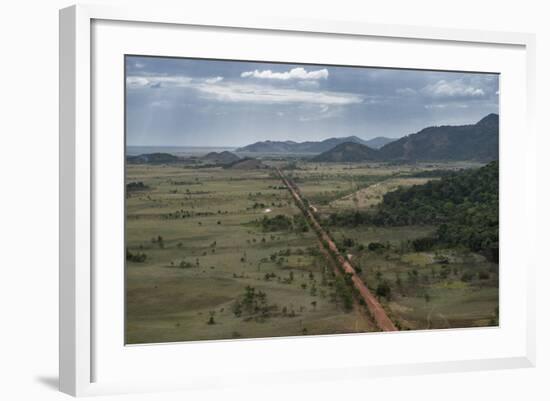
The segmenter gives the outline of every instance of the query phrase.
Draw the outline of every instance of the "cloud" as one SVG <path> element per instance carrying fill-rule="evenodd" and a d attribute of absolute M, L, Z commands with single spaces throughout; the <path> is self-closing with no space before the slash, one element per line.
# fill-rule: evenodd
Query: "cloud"
<path fill-rule="evenodd" d="M 136 88 L 148 86 L 149 82 L 145 77 L 135 76 L 130 76 L 126 78 L 126 84 L 128 88 Z"/>
<path fill-rule="evenodd" d="M 307 80 L 305 81 L 299 81 L 295 84 L 299 87 L 305 89 L 318 89 L 320 86 L 319 82 L 315 80 Z"/>
<path fill-rule="evenodd" d="M 126 80 L 127 87 L 131 89 L 149 87 L 154 88 L 158 88 L 167 86 L 176 87 L 184 87 L 188 85 L 192 80 L 191 78 L 183 76 L 128 76 Z"/>
<path fill-rule="evenodd" d="M 444 104 L 428 104 L 424 105 L 424 108 L 429 110 L 434 109 L 441 109 L 454 108 L 465 109 L 469 108 L 469 104 L 459 103 L 448 103 Z"/>
<path fill-rule="evenodd" d="M 360 103 L 364 100 L 360 95 L 342 92 L 320 91 L 308 91 L 286 88 L 276 88 L 265 86 L 242 84 L 226 84 L 224 85 L 200 85 L 195 88 L 205 95 L 218 101 L 233 102 L 247 102 L 268 104 L 287 103 L 300 103 L 315 104 L 338 105 L 346 105 Z"/>
<path fill-rule="evenodd" d="M 204 81 L 209 84 L 214 84 L 222 81 L 224 78 L 220 76 L 216 76 L 218 77 L 209 78 Z"/>
<path fill-rule="evenodd" d="M 442 109 L 447 108 L 447 105 L 443 104 L 428 104 L 423 106 L 425 107 L 423 108 L 430 109 Z"/>
<path fill-rule="evenodd" d="M 274 72 L 270 70 L 261 70 L 248 71 L 241 73 L 241 77 L 246 78 L 250 77 L 254 78 L 263 79 L 286 80 L 296 79 L 303 80 L 314 80 L 327 79 L 329 75 L 328 69 L 323 69 L 312 71 L 307 71 L 301 67 L 297 67 L 285 72 Z"/>
<path fill-rule="evenodd" d="M 418 92 L 417 91 L 411 88 L 407 87 L 405 88 L 400 88 L 396 89 L 396 93 L 399 95 L 404 95 L 408 96 L 410 95 L 414 95 Z"/>
<path fill-rule="evenodd" d="M 244 102 L 264 104 L 286 104 L 297 103 L 327 105 L 345 105 L 362 103 L 364 99 L 361 95 L 343 92 L 303 90 L 290 88 L 278 88 L 267 85 L 261 85 L 245 83 L 226 82 L 215 78 L 209 84 L 207 80 L 196 80 L 183 76 L 128 76 L 126 81 L 129 89 L 139 89 L 144 90 L 156 88 L 166 89 L 171 88 L 185 88 L 197 91 L 200 96 L 213 100 L 224 102 Z"/>
<path fill-rule="evenodd" d="M 426 96 L 434 98 L 477 98 L 484 97 L 486 93 L 482 88 L 466 83 L 462 80 L 453 80 L 455 81 L 440 80 L 433 84 L 426 85 L 421 91 Z"/>
<path fill-rule="evenodd" d="M 343 111 L 342 106 L 338 105 L 330 105 L 323 104 L 317 105 L 305 106 L 301 108 L 303 114 L 299 116 L 298 120 L 301 122 L 317 121 L 337 117 L 342 115 Z"/>
<path fill-rule="evenodd" d="M 171 107 L 171 103 L 165 100 L 154 100 L 156 101 L 152 101 L 150 104 L 151 107 L 164 108 L 169 108 Z"/>

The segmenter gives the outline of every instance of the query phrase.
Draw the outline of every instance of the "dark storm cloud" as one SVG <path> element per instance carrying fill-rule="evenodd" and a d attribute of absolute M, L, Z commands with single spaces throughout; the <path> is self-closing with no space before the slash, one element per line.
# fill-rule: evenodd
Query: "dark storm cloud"
<path fill-rule="evenodd" d="M 398 137 L 409 134 L 430 125 L 474 123 L 490 112 L 498 112 L 498 76 L 493 74 L 481 74 L 446 72 L 306 65 L 143 57 L 126 57 L 127 82 L 127 141 L 128 145 L 238 146 L 261 140 L 316 140 L 337 136 L 355 135 L 367 139 L 378 136 Z"/>

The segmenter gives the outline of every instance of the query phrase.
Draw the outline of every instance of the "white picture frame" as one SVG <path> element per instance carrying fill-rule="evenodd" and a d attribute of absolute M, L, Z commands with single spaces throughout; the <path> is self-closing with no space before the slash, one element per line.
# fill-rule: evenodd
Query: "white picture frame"
<path fill-rule="evenodd" d="M 140 360 L 146 365 L 163 360 L 167 361 L 184 347 L 191 360 L 199 355 L 250 360 L 265 351 L 265 366 L 240 370 L 259 383 L 275 375 L 282 381 L 319 380 L 349 376 L 358 379 L 375 376 L 506 368 L 535 366 L 534 280 L 535 261 L 529 249 L 530 239 L 535 233 L 536 209 L 528 200 L 534 199 L 535 139 L 532 127 L 534 107 L 534 36 L 529 34 L 369 24 L 361 22 L 302 20 L 271 18 L 229 18 L 213 15 L 190 15 L 183 10 L 167 10 L 155 8 L 114 8 L 106 6 L 79 5 L 60 10 L 60 391 L 76 396 L 100 394 L 206 388 L 213 386 L 244 385 L 222 363 L 207 374 L 200 367 L 185 370 L 186 374 L 155 377 L 153 372 L 132 370 Z M 186 27 L 246 34 L 262 33 L 277 41 L 277 35 L 304 35 L 306 40 L 363 40 L 406 41 L 437 46 L 443 53 L 446 46 L 453 46 L 453 53 L 475 49 L 481 54 L 488 48 L 501 49 L 503 58 L 470 63 L 469 69 L 487 70 L 482 64 L 497 66 L 492 71 L 499 72 L 498 63 L 508 59 L 509 78 L 503 87 L 516 90 L 519 95 L 502 106 L 503 112 L 510 111 L 500 124 L 504 141 L 500 157 L 515 164 L 518 170 L 502 169 L 501 183 L 521 183 L 522 190 L 511 191 L 501 206 L 501 216 L 509 220 L 504 234 L 513 240 L 515 231 L 523 233 L 515 251 L 506 251 L 502 256 L 513 262 L 522 250 L 528 255 L 522 259 L 520 276 L 503 276 L 500 302 L 507 302 L 515 295 L 521 302 L 514 315 L 503 316 L 501 327 L 494 329 L 362 335 L 330 336 L 322 338 L 242 340 L 125 348 L 121 338 L 118 352 L 110 352 L 106 345 L 115 334 L 104 333 L 106 318 L 93 296 L 106 278 L 94 272 L 94 266 L 110 254 L 97 255 L 95 246 L 102 227 L 102 202 L 98 202 L 97 193 L 105 193 L 100 170 L 111 168 L 110 156 L 105 153 L 105 144 L 94 139 L 94 127 L 103 126 L 95 119 L 105 116 L 93 100 L 95 95 L 92 79 L 96 70 L 101 72 L 101 60 L 107 60 L 101 51 L 106 37 L 111 39 L 110 57 L 119 57 L 125 36 L 139 37 L 139 30 L 155 25 L 159 38 Z M 405 358 L 386 358 L 372 354 L 372 361 L 363 361 L 337 352 L 344 342 L 356 344 L 377 343 L 375 347 L 418 347 L 424 345 L 442 346 L 450 340 L 494 344 L 494 348 L 466 351 L 460 344 L 455 353 L 421 360 L 413 352 Z M 288 360 L 274 358 L 297 340 L 302 345 L 291 353 L 313 353 L 321 346 L 328 350 L 328 362 L 292 363 L 292 369 L 284 369 Z M 404 67 L 443 69 L 453 64 L 447 59 L 438 65 L 426 61 Z M 508 133 L 519 129 L 523 134 L 521 144 Z M 108 364 L 114 366 L 113 371 L 103 374 L 101 369 Z M 115 113 L 123 113 L 123 108 L 110 108 Z M 116 291 L 102 286 L 101 292 Z M 505 90 L 502 102 L 509 101 Z M 514 295 L 508 290 L 516 286 Z M 115 369 L 126 373 L 117 375 Z M 207 44 L 204 55 L 210 51 Z"/>

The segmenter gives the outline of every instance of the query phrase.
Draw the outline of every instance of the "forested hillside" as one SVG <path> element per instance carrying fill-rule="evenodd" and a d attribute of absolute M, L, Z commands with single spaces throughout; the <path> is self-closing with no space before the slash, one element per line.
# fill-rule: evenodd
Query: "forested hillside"
<path fill-rule="evenodd" d="M 478 160 L 487 162 L 497 160 L 499 156 L 499 115 L 490 113 L 476 124 L 456 126 L 438 126 L 425 128 L 417 133 L 409 135 L 383 146 L 380 150 L 380 160 L 386 160 L 416 161 L 421 160 L 429 161 L 442 160 Z"/>
<path fill-rule="evenodd" d="M 345 142 L 311 159 L 313 162 L 353 162 L 374 161 L 379 159 L 378 151 L 365 145 L 351 142 Z"/>

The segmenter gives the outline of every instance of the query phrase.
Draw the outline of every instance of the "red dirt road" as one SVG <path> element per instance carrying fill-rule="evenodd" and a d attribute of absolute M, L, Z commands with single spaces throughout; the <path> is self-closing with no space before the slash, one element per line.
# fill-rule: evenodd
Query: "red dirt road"
<path fill-rule="evenodd" d="M 397 329 L 382 307 L 380 303 L 363 282 L 347 259 L 343 257 L 332 239 L 320 225 L 311 210 L 304 201 L 297 186 L 286 178 L 278 168 L 277 172 L 287 188 L 288 188 L 296 203 L 318 235 L 320 240 L 323 245 L 335 258 L 341 270 L 349 275 L 355 288 L 365 303 L 368 309 L 372 315 L 377 326 L 383 331 L 397 331 Z"/>

